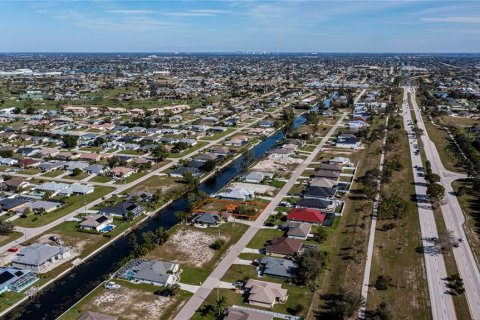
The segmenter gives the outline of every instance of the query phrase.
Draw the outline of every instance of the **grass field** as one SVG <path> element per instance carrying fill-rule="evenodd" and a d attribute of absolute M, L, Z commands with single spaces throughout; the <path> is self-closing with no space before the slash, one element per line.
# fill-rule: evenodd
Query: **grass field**
<path fill-rule="evenodd" d="M 382 192 L 386 195 L 396 194 L 407 202 L 406 216 L 400 221 L 379 220 L 377 226 L 371 273 L 370 279 L 373 284 L 379 275 L 383 275 L 392 277 L 393 286 L 386 290 L 375 290 L 372 286 L 368 293 L 367 310 L 374 310 L 382 301 L 386 301 L 393 309 L 399 319 L 406 319 L 410 317 L 417 319 L 427 319 L 431 317 L 429 305 L 429 299 L 423 255 L 415 250 L 421 245 L 420 227 L 415 199 L 415 189 L 413 183 L 413 174 L 409 150 L 408 138 L 403 130 L 398 130 L 399 138 L 393 150 L 386 154 L 385 160 L 397 159 L 403 167 L 402 171 L 394 172 L 390 180 L 382 185 Z M 396 227 L 389 231 L 383 231 L 383 223 L 395 223 Z M 403 310 L 409 310 L 408 315 L 400 316 Z"/>
<path fill-rule="evenodd" d="M 42 174 L 43 177 L 49 177 L 51 178 L 56 177 L 64 173 L 66 171 L 60 170 L 56 170 L 52 171 Z"/>
<path fill-rule="evenodd" d="M 477 263 L 480 261 L 480 200 L 478 196 L 476 196 L 472 189 L 472 184 L 467 180 L 461 180 L 453 182 L 452 186 L 454 190 L 458 195 L 458 191 L 461 187 L 466 189 L 466 193 L 462 195 L 457 196 L 460 205 L 463 211 L 465 218 L 465 222 L 464 227 L 467 238 L 473 253 L 476 259 Z"/>
<path fill-rule="evenodd" d="M 21 232 L 19 232 L 15 231 L 8 235 L 0 235 L 0 246 L 3 246 L 19 238 L 23 235 Z"/>
<path fill-rule="evenodd" d="M 65 201 L 65 205 L 56 210 L 46 214 L 42 216 L 36 215 L 31 215 L 25 218 L 20 218 L 15 220 L 13 224 L 17 226 L 33 228 L 34 227 L 38 227 L 47 224 L 68 214 L 84 206 L 85 203 L 89 203 L 115 190 L 111 187 L 100 186 L 96 186 L 95 191 L 85 196 L 81 195 L 76 195 L 68 197 Z"/>
<path fill-rule="evenodd" d="M 266 244 L 274 238 L 277 237 L 282 237 L 284 233 L 284 232 L 277 229 L 260 229 L 253 238 L 248 244 L 247 247 L 249 248 L 256 249 L 260 249 L 264 248 Z"/>
<path fill-rule="evenodd" d="M 104 176 L 98 175 L 94 177 L 89 180 L 89 182 L 93 182 L 104 183 L 110 182 L 112 180 L 111 177 Z"/>
<path fill-rule="evenodd" d="M 446 131 L 436 127 L 430 122 L 428 117 L 424 116 L 423 117 L 426 129 L 428 133 L 429 137 L 435 144 L 443 165 L 448 170 L 458 172 L 466 172 L 462 165 L 463 163 L 461 157 L 451 153 L 448 149 L 448 145 L 451 143 L 451 139 Z"/>
<path fill-rule="evenodd" d="M 357 178 L 364 175 L 367 170 L 372 169 L 378 166 L 380 156 L 376 150 L 382 145 L 380 139 L 366 146 L 365 150 L 359 150 L 347 156 L 358 165 L 356 178 L 353 182 L 351 190 L 346 199 L 344 214 L 341 218 L 336 220 L 327 240 L 320 246 L 330 253 L 330 261 L 321 280 L 320 288 L 313 302 L 313 311 L 308 319 L 320 319 L 332 317 L 330 306 L 332 294 L 339 294 L 340 288 L 360 294 L 361 282 L 364 270 L 366 249 L 370 221 L 369 216 L 372 206 L 371 202 L 360 196 L 363 187 L 361 181 Z M 321 153 L 316 159 L 332 158 L 335 154 Z M 376 128 L 384 123 L 384 119 L 375 119 L 372 128 Z"/>

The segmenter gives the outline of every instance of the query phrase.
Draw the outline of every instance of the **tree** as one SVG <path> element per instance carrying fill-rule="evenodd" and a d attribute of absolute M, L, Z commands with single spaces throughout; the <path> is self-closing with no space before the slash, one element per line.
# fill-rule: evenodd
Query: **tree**
<path fill-rule="evenodd" d="M 353 291 L 348 291 L 341 289 L 338 299 L 334 301 L 332 309 L 333 313 L 340 319 L 346 319 L 350 318 L 357 312 L 359 308 L 365 305 L 365 301 L 361 294 Z"/>
<path fill-rule="evenodd" d="M 374 317 L 375 320 L 390 320 L 394 319 L 394 313 L 390 305 L 389 305 L 384 301 L 380 303 L 374 313 L 375 314 Z"/>
<path fill-rule="evenodd" d="M 83 171 L 82 170 L 78 168 L 74 168 L 72 171 L 72 176 L 80 176 L 78 175 L 82 174 Z"/>
<path fill-rule="evenodd" d="M 163 144 L 160 144 L 156 146 L 152 149 L 150 153 L 153 158 L 154 158 L 156 162 L 160 162 L 164 160 L 168 155 L 168 151 L 165 148 Z"/>
<path fill-rule="evenodd" d="M 306 285 L 309 289 L 313 291 L 317 288 L 318 284 L 318 278 L 322 273 L 326 264 L 327 259 L 328 255 L 326 252 L 314 250 L 305 250 L 304 254 L 301 255 L 298 259 L 298 264 L 297 273 L 298 279 L 301 284 Z"/>
<path fill-rule="evenodd" d="M 107 141 L 102 137 L 98 137 L 93 141 L 93 145 L 96 147 L 98 147 L 104 144 Z"/>
<path fill-rule="evenodd" d="M 427 185 L 427 195 L 429 198 L 432 205 L 436 207 L 444 197 L 445 195 L 445 188 L 441 185 L 437 183 L 431 183 Z"/>
<path fill-rule="evenodd" d="M 406 214 L 407 202 L 396 194 L 391 195 L 383 197 L 380 203 L 378 210 L 378 219 L 399 219 L 403 218 Z"/>
<path fill-rule="evenodd" d="M 255 155 L 253 150 L 247 150 L 243 152 L 241 158 L 241 165 L 240 172 L 246 172 L 251 164 L 254 160 L 255 159 Z"/>
<path fill-rule="evenodd" d="M 208 160 L 202 165 L 201 169 L 207 172 L 209 172 L 215 169 L 216 165 L 216 161 L 214 160 Z"/>
<path fill-rule="evenodd" d="M 3 221 L 0 220 L 0 235 L 7 235 L 11 234 L 14 230 L 14 228 L 13 224 L 9 222 Z"/>
<path fill-rule="evenodd" d="M 449 277 L 450 287 L 456 291 L 458 295 L 459 294 L 463 294 L 465 292 L 464 283 L 463 279 L 462 279 L 458 273 L 454 274 L 453 274 Z"/>
<path fill-rule="evenodd" d="M 63 144 L 65 148 L 70 149 L 71 149 L 77 146 L 77 143 L 79 138 L 78 136 L 70 135 L 64 135 L 62 138 Z"/>
<path fill-rule="evenodd" d="M 328 233 L 325 228 L 319 227 L 313 233 L 313 240 L 320 244 L 326 241 L 328 237 Z"/>
<path fill-rule="evenodd" d="M 199 179 L 190 172 L 186 172 L 182 174 L 183 180 L 183 182 L 188 185 L 190 190 L 192 190 L 196 188 L 199 184 L 200 183 Z"/>
<path fill-rule="evenodd" d="M 436 246 L 439 247 L 442 253 L 447 253 L 451 251 L 453 247 L 458 245 L 458 244 L 457 240 L 453 231 L 451 230 L 450 230 L 443 229 L 438 232 L 438 238 L 436 242 Z"/>
<path fill-rule="evenodd" d="M 227 303 L 226 299 L 224 296 L 220 296 L 220 298 L 216 301 L 214 306 L 214 310 L 213 310 L 218 316 L 219 317 L 223 314 L 224 314 Z"/>
<path fill-rule="evenodd" d="M 392 284 L 392 278 L 389 276 L 381 275 L 377 277 L 375 284 L 375 288 L 378 290 L 387 290 Z"/>
<path fill-rule="evenodd" d="M 285 107 L 283 111 L 282 117 L 285 123 L 283 129 L 285 135 L 286 135 L 292 131 L 294 127 L 295 114 L 292 107 Z"/>
<path fill-rule="evenodd" d="M 210 245 L 210 248 L 214 250 L 219 250 L 224 246 L 225 242 L 223 239 L 216 239 L 214 243 Z"/>
<path fill-rule="evenodd" d="M 51 198 L 53 194 L 52 191 L 48 191 L 48 190 L 44 192 L 42 196 L 42 200 L 47 200 Z"/>
<path fill-rule="evenodd" d="M 178 211 L 175 213 L 175 217 L 179 220 L 180 220 L 182 224 L 186 224 L 191 218 L 191 214 L 184 211 Z"/>

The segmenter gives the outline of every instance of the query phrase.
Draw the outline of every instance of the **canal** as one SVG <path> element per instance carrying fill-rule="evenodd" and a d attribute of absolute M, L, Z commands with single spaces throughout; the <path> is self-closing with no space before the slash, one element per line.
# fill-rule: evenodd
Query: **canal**
<path fill-rule="evenodd" d="M 38 320 L 43 319 L 48 320 L 55 319 L 92 290 L 109 275 L 116 271 L 117 264 L 127 257 L 131 248 L 127 237 L 121 237 L 109 246 L 74 269 L 63 277 L 59 279 L 51 286 L 43 290 L 33 299 L 26 302 L 6 315 L 1 319 L 30 320 Z M 179 222 L 174 215 L 178 211 L 183 211 L 187 206 L 187 201 L 185 197 L 175 201 L 170 205 L 158 212 L 155 218 L 147 220 L 134 231 L 138 238 L 144 232 L 163 227 L 168 230 Z M 243 159 L 239 157 L 224 169 L 201 184 L 198 189 L 208 194 L 216 193 L 235 178 L 239 173 Z M 282 132 L 276 132 L 253 148 L 255 160 L 260 159 L 268 152 L 285 138 Z M 304 114 L 295 119 L 294 128 L 298 127 L 306 121 Z"/>

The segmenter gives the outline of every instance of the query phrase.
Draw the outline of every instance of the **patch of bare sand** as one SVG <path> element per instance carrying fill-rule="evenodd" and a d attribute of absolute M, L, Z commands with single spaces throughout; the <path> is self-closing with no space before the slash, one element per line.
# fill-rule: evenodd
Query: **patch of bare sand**
<path fill-rule="evenodd" d="M 152 319 L 159 319 L 164 310 L 175 300 L 173 298 L 157 296 L 150 292 L 136 289 L 122 287 L 120 290 L 106 290 L 99 296 L 94 298 L 90 304 L 100 312 L 115 316 L 119 316 L 123 319 L 130 319 L 134 320 L 139 319 L 143 319 L 147 320 Z"/>
<path fill-rule="evenodd" d="M 179 263 L 186 263 L 196 267 L 200 267 L 205 263 L 211 260 L 215 256 L 215 251 L 209 247 L 218 239 L 217 235 L 210 234 L 200 231 L 189 229 L 180 229 L 174 233 L 162 247 L 166 248 L 168 250 L 173 250 L 177 252 L 173 261 Z M 228 240 L 228 236 L 223 235 L 219 236 L 224 240 Z"/>

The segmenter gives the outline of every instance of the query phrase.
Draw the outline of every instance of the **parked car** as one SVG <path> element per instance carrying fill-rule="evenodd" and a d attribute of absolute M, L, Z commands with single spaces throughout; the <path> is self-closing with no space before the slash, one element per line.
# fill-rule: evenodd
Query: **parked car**
<path fill-rule="evenodd" d="M 18 248 L 14 247 L 10 248 L 6 251 L 11 252 L 17 252 L 20 250 Z"/>

